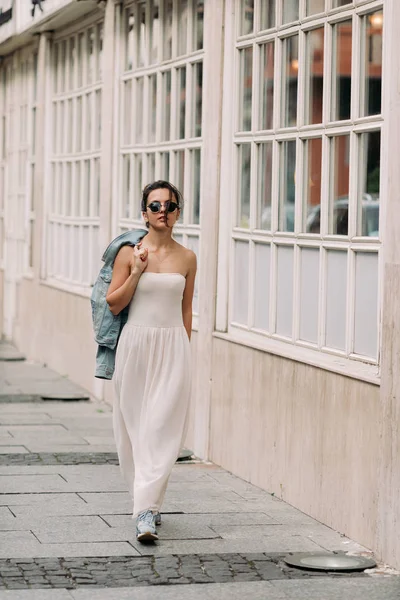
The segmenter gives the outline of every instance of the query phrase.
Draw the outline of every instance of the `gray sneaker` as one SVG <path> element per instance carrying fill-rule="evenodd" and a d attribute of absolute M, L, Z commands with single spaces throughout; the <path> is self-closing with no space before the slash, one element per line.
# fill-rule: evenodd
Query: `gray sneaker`
<path fill-rule="evenodd" d="M 158 528 L 159 525 L 160 527 L 162 522 L 161 520 L 161 516 L 160 512 L 155 512 L 157 513 L 154 513 L 155 520 L 155 524 Z"/>
<path fill-rule="evenodd" d="M 156 529 L 155 516 L 151 510 L 147 510 L 140 513 L 137 518 L 136 525 L 136 532 L 137 540 L 141 542 L 151 541 L 158 540 L 158 537 Z"/>

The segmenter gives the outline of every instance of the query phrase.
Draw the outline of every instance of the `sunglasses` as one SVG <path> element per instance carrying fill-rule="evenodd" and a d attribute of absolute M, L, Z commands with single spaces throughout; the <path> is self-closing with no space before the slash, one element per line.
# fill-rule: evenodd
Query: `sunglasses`
<path fill-rule="evenodd" d="M 147 207 L 153 213 L 157 213 L 161 212 L 161 208 L 162 206 L 161 202 L 157 201 L 155 201 L 150 203 Z M 169 202 L 168 204 L 167 202 L 166 208 L 168 213 L 172 213 L 178 208 L 179 208 L 177 203 L 173 202 Z"/>

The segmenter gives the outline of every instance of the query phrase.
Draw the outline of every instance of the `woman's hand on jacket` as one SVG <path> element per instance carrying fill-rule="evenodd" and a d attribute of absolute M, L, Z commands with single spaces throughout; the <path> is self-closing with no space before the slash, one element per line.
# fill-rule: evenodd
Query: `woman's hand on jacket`
<path fill-rule="evenodd" d="M 134 248 L 132 258 L 130 262 L 130 273 L 136 273 L 141 275 L 146 268 L 148 264 L 148 248 L 142 248 L 142 244 L 138 243 Z"/>

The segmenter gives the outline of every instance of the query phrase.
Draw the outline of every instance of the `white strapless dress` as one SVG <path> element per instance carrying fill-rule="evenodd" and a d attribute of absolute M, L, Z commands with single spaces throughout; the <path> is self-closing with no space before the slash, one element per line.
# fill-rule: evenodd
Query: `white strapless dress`
<path fill-rule="evenodd" d="M 160 510 L 170 474 L 183 444 L 185 438 L 191 386 L 191 362 L 190 343 L 182 320 L 182 300 L 185 283 L 184 275 L 175 273 L 158 273 L 144 272 L 140 278 L 130 306 L 128 320 L 122 331 L 117 350 L 114 379 L 116 400 L 113 410 L 113 425 L 120 466 L 133 500 L 133 517 L 145 509 Z"/>

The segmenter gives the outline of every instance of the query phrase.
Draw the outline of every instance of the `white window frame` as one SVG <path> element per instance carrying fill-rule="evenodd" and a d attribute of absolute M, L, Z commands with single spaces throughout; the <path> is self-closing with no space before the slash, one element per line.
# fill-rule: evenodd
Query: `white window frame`
<path fill-rule="evenodd" d="M 48 170 L 51 175 L 45 186 L 46 207 L 45 214 L 45 249 L 42 270 L 42 277 L 47 285 L 88 297 L 98 272 L 98 262 L 97 250 L 100 225 L 100 190 L 101 116 L 98 120 L 97 108 L 101 106 L 101 97 L 103 85 L 99 46 L 104 25 L 102 16 L 90 16 L 77 26 L 72 26 L 57 33 L 52 40 L 50 53 L 51 71 L 47 104 L 47 117 L 50 124 L 46 151 Z M 91 82 L 88 78 L 88 56 L 87 51 L 88 37 L 91 30 L 94 35 L 94 46 Z M 62 75 L 59 67 L 63 62 L 59 54 L 64 43 L 66 50 L 65 70 Z M 74 69 L 70 70 L 69 49 L 74 39 Z M 69 186 L 70 199 L 63 189 L 68 172 L 71 176 Z M 78 102 L 81 108 L 80 119 L 82 127 L 77 126 Z M 79 40 L 83 39 L 80 62 L 78 64 Z M 87 117 L 89 110 L 91 115 L 89 138 Z M 71 117 L 71 135 L 67 134 L 69 117 Z M 85 179 L 85 170 L 89 164 L 89 179 Z M 56 139 L 55 131 L 64 133 Z M 85 182 L 91 193 L 86 195 Z M 60 62 L 55 69 L 55 58 Z M 59 180 L 61 169 L 64 177 Z M 75 194 L 79 183 L 79 195 Z M 59 106 L 64 106 L 62 115 Z M 63 77 L 64 87 L 60 85 Z"/>
<path fill-rule="evenodd" d="M 163 153 L 169 153 L 169 180 L 180 188 L 184 199 L 184 208 L 181 221 L 174 227 L 174 237 L 182 244 L 194 250 L 199 258 L 200 254 L 200 223 L 194 223 L 192 217 L 194 208 L 192 204 L 194 180 L 192 152 L 200 151 L 200 162 L 202 157 L 203 136 L 190 136 L 194 126 L 194 99 L 193 92 L 196 63 L 204 63 L 204 41 L 202 50 L 193 50 L 194 36 L 193 8 L 196 4 L 196 0 L 188 0 L 187 39 L 187 54 L 178 55 L 178 0 L 173 0 L 172 39 L 172 59 L 163 60 L 165 29 L 162 24 L 164 16 L 164 0 L 160 0 L 160 34 L 158 38 L 158 54 L 156 62 L 150 63 L 148 47 L 144 66 L 135 66 L 130 70 L 126 70 L 125 60 L 126 26 L 129 13 L 133 10 L 137 18 L 140 4 L 146 8 L 146 24 L 150 23 L 152 3 L 137 0 L 125 6 L 119 22 L 120 42 L 117 50 L 116 71 L 119 75 L 118 90 L 118 98 L 116 102 L 115 126 L 116 151 L 114 155 L 114 198 L 118 198 L 118 205 L 113 204 L 112 230 L 114 235 L 129 229 L 145 228 L 142 217 L 138 215 L 140 192 L 151 179 L 165 179 L 162 163 Z M 136 80 L 143 78 L 143 128 L 141 143 L 135 141 L 135 111 L 131 112 L 129 123 L 130 135 L 127 144 L 124 135 L 126 129 L 124 101 L 124 86 L 131 81 L 131 103 L 135 104 Z M 179 139 L 178 124 L 178 111 L 179 107 L 177 73 L 181 67 L 186 68 L 185 137 Z M 167 72 L 171 72 L 171 92 L 170 139 L 163 141 L 164 82 L 163 78 Z M 150 118 L 150 78 L 154 74 L 157 78 L 157 103 L 155 140 L 151 141 L 149 136 Z M 124 185 L 123 159 L 129 155 L 130 189 L 135 188 L 135 197 L 130 193 L 128 215 L 123 214 L 126 204 Z M 183 186 L 180 186 L 176 178 L 178 170 L 177 152 L 183 152 L 185 168 Z M 194 303 L 193 329 L 198 329 L 198 299 L 197 276 Z M 142 181 L 137 183 L 134 170 L 136 156 L 140 156 L 142 161 Z M 134 28 L 135 34 L 134 48 L 138 47 L 138 31 Z M 154 155 L 155 170 L 153 176 L 150 155 Z M 202 118 L 204 114 L 204 98 L 202 104 Z M 201 204 L 201 188 L 199 194 Z"/>
<path fill-rule="evenodd" d="M 224 88 L 239 90 L 239 72 L 238 49 L 253 45 L 253 82 L 252 115 L 258 119 L 259 97 L 259 60 L 257 44 L 275 40 L 274 88 L 274 129 L 266 133 L 257 131 L 237 132 L 238 92 L 233 103 L 231 91 L 225 95 L 223 107 L 223 126 L 221 176 L 221 214 L 227 217 L 220 220 L 220 237 L 216 326 L 214 336 L 379 384 L 380 310 L 382 286 L 380 245 L 385 211 L 380 212 L 381 225 L 379 238 L 356 237 L 356 210 L 349 210 L 349 237 L 340 238 L 323 234 L 322 238 L 300 232 L 303 183 L 296 185 L 295 232 L 278 232 L 271 227 L 272 232 L 254 231 L 254 216 L 249 229 L 236 228 L 238 204 L 234 181 L 230 174 L 237 171 L 235 144 L 246 142 L 252 143 L 252 178 L 251 215 L 256 215 L 256 197 L 254 149 L 256 142 L 273 140 L 275 154 L 280 141 L 296 139 L 296 173 L 300 174 L 302 140 L 321 136 L 325 145 L 327 136 L 350 132 L 352 161 L 356 155 L 356 136 L 364 132 L 382 130 L 383 116 L 358 117 L 360 60 L 361 28 L 360 16 L 383 8 L 383 1 L 359 0 L 333 10 L 333 0 L 326 0 L 326 11 L 320 15 L 305 17 L 306 1 L 300 0 L 300 19 L 296 23 L 277 26 L 258 34 L 259 11 L 260 3 L 255 1 L 254 33 L 239 36 L 240 0 L 227 0 L 226 21 Z M 299 249 L 320 247 L 320 285 L 326 286 L 324 266 L 328 249 L 345 249 L 351 254 L 348 261 L 346 315 L 353 315 L 354 294 L 350 293 L 354 286 L 354 266 L 355 252 L 374 252 L 378 254 L 378 347 L 377 360 L 351 353 L 353 318 L 347 318 L 346 335 L 346 352 L 323 347 L 323 302 L 325 290 L 320 294 L 318 345 L 300 341 L 297 336 L 299 324 Z M 256 242 L 271 244 L 274 264 L 277 245 L 290 245 L 294 247 L 293 313 L 292 339 L 283 338 L 275 333 L 262 332 L 233 322 L 234 240 L 242 240 L 249 243 L 250 261 L 250 287 L 254 281 L 255 266 L 253 249 Z M 299 33 L 299 63 L 305 59 L 305 32 L 325 25 L 323 125 L 304 125 L 304 69 L 299 70 L 297 127 L 280 129 L 282 61 L 281 45 L 277 40 Z M 352 49 L 352 82 L 351 117 L 350 121 L 327 122 L 331 84 L 330 69 L 332 59 L 331 24 L 353 18 Z M 277 163 L 275 159 L 272 181 L 273 220 L 277 225 Z M 322 196 L 328 192 L 329 182 L 326 148 L 322 165 Z M 276 314 L 273 300 L 277 295 L 270 293 L 270 332 L 277 331 L 273 325 Z M 350 194 L 357 191 L 356 168 L 350 170 Z M 271 266 L 270 290 L 274 290 L 276 283 L 276 268 Z M 382 163 L 380 199 L 384 194 L 385 166 Z M 280 23 L 282 6 L 278 1 L 276 23 Z M 249 297 L 249 314 L 254 306 L 254 298 Z M 382 113 L 385 99 L 382 93 Z M 236 202 L 232 211 L 233 197 Z M 381 138 L 381 158 L 383 144 Z"/>

